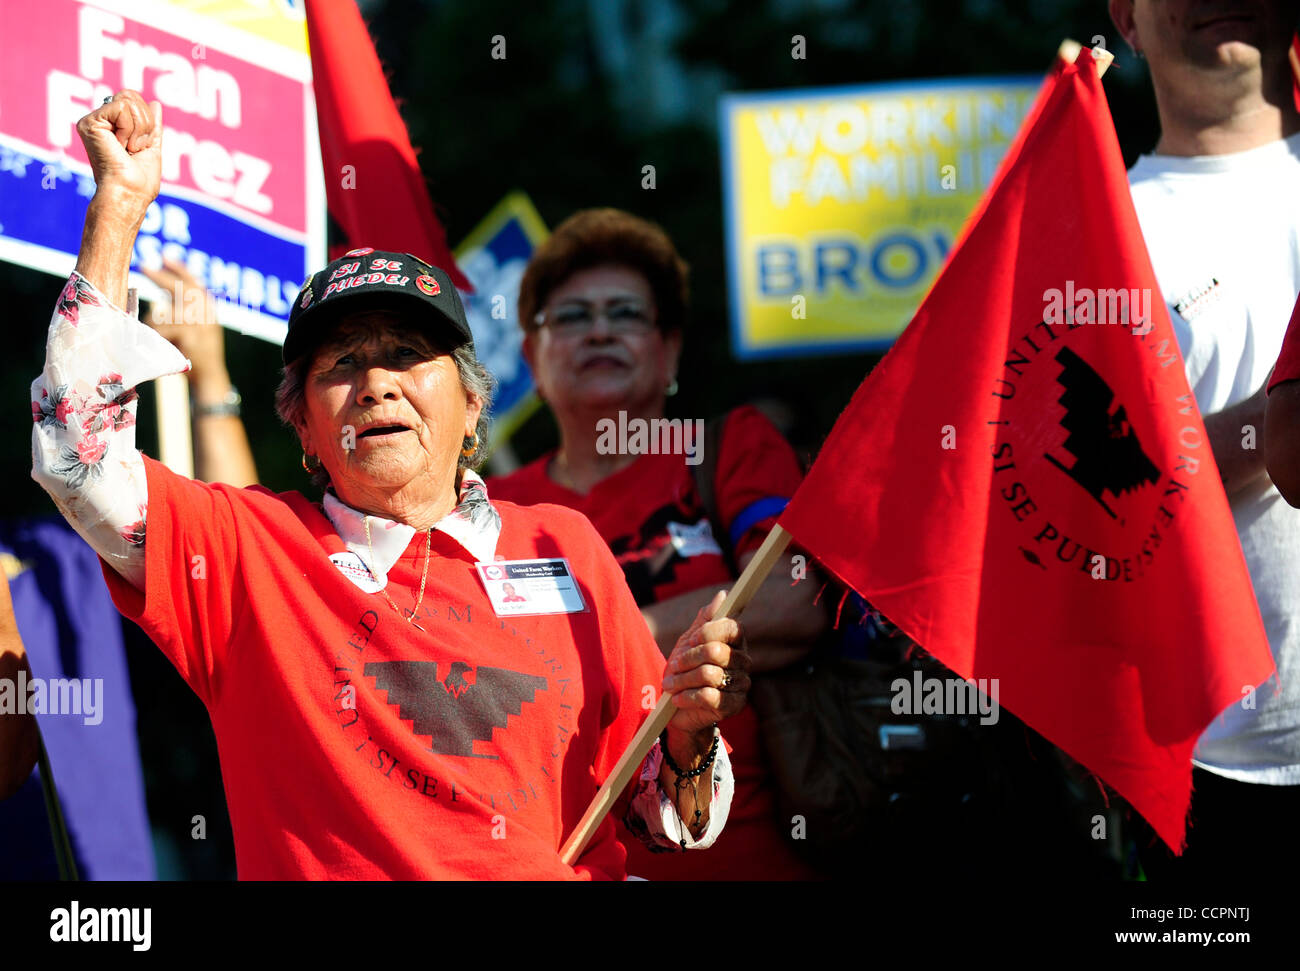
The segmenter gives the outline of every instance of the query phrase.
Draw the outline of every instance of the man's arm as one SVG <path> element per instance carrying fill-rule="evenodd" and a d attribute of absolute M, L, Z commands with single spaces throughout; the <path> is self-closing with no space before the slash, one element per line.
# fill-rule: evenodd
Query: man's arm
<path fill-rule="evenodd" d="M 0 715 L 0 802 L 14 794 L 26 781 L 38 759 L 39 745 L 38 727 L 34 715 L 29 712 L 23 714 L 5 713 Z M 15 690 L 18 672 L 27 669 L 26 655 L 18 630 L 12 606 L 7 578 L 0 569 L 0 680 Z"/>
<path fill-rule="evenodd" d="M 1300 508 L 1300 380 L 1289 380 L 1276 385 L 1267 400 L 1263 451 L 1269 476 L 1287 502 Z"/>
<path fill-rule="evenodd" d="M 1241 490 L 1269 474 L 1265 464 L 1267 432 L 1266 413 L 1266 382 L 1259 390 L 1244 400 L 1205 417 L 1204 421 L 1212 452 L 1220 473 L 1225 492 L 1229 498 Z"/>

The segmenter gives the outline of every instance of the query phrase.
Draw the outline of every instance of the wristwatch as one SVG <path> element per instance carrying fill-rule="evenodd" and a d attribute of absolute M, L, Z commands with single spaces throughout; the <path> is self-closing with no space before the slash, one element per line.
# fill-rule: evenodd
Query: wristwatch
<path fill-rule="evenodd" d="M 209 404 L 195 405 L 193 409 L 195 417 L 199 418 L 212 417 L 240 417 L 242 399 L 237 389 L 233 385 L 220 402 Z"/>

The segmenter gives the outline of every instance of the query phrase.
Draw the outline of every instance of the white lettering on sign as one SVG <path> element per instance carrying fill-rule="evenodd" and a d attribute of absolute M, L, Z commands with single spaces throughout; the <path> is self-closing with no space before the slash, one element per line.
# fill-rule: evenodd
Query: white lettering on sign
<path fill-rule="evenodd" d="M 134 248 L 136 265 L 159 267 L 164 257 L 183 263 L 217 299 L 260 312 L 264 311 L 280 316 L 286 316 L 299 288 L 294 282 L 263 274 L 252 267 L 236 264 L 191 247 L 187 216 L 184 210 L 176 206 L 154 202 L 149 209 Z"/>
<path fill-rule="evenodd" d="M 242 94 L 237 80 L 229 73 L 203 64 L 195 68 L 186 57 L 121 38 L 126 22 L 117 15 L 89 6 L 82 6 L 78 22 L 78 76 L 54 69 L 47 76 L 47 136 L 50 144 L 64 149 L 72 145 L 76 122 L 115 90 L 106 83 L 106 63 L 118 63 L 121 81 L 115 87 L 139 90 L 149 100 L 157 100 L 164 106 L 239 130 L 242 119 Z M 262 215 L 272 214 L 273 200 L 262 191 L 273 169 L 269 161 L 241 151 L 232 152 L 219 142 L 197 138 L 169 119 L 163 145 L 163 180 L 178 183 L 186 171 L 195 186 L 204 193 Z"/>
<path fill-rule="evenodd" d="M 159 52 L 156 48 L 130 40 L 123 41 L 111 35 L 123 33 L 126 24 L 120 16 L 88 6 L 82 6 L 79 19 L 79 72 L 86 79 L 95 81 L 104 79 L 104 61 L 115 61 L 121 64 L 121 87 L 145 92 L 146 72 L 161 72 L 153 81 L 152 95 L 163 104 L 211 120 L 218 120 L 228 128 L 239 128 L 241 121 L 241 93 L 237 80 L 227 72 L 201 65 L 196 70 L 188 59 L 179 54 Z"/>
<path fill-rule="evenodd" d="M 820 106 L 767 107 L 754 113 L 754 122 L 768 158 L 771 205 L 783 209 L 798 201 L 812 207 L 829 198 L 843 205 L 863 201 L 876 194 L 887 200 L 918 196 L 941 196 L 953 189 L 974 192 L 988 185 L 1024 113 L 1029 93 L 995 94 L 960 97 L 929 97 L 922 99 L 874 98 L 868 103 L 831 102 Z M 939 179 L 942 163 L 950 162 L 961 185 L 943 186 Z M 981 145 L 962 145 L 975 136 Z"/>

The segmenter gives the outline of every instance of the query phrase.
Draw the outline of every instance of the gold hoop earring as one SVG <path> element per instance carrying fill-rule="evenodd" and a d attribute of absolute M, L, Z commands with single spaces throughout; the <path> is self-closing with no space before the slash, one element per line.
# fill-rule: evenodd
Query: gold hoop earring
<path fill-rule="evenodd" d="M 314 474 L 320 469 L 321 465 L 319 458 L 316 456 L 310 456 L 314 464 L 309 464 L 307 452 L 303 451 L 301 463 L 302 467 L 309 475 Z"/>
<path fill-rule="evenodd" d="M 466 435 L 463 440 L 463 446 L 460 454 L 467 458 L 473 455 L 477 449 L 479 444 L 479 438 L 476 431 L 472 438 Z"/>

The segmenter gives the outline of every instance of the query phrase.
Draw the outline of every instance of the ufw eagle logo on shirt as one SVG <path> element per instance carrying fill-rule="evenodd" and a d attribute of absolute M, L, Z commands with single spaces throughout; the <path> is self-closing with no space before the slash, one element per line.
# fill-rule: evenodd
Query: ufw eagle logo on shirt
<path fill-rule="evenodd" d="M 483 755 L 473 751 L 474 742 L 490 741 L 495 729 L 505 729 L 510 715 L 520 716 L 523 704 L 533 702 L 537 692 L 548 689 L 547 679 L 502 668 L 475 666 L 459 661 L 449 664 L 444 678 L 439 678 L 439 661 L 410 661 L 366 662 L 363 671 L 365 676 L 374 678 L 377 688 L 386 692 L 388 704 L 397 706 L 400 718 L 413 721 L 412 732 L 431 738 L 430 750 L 436 754 L 495 759 L 495 755 Z"/>

